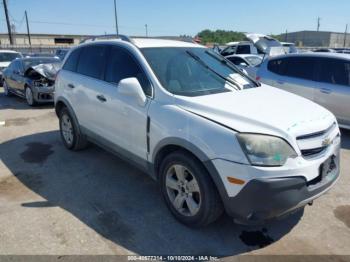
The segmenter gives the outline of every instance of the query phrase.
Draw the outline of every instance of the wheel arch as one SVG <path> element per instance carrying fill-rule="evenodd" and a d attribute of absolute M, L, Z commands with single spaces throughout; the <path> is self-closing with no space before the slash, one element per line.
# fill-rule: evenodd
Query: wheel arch
<path fill-rule="evenodd" d="M 190 154 L 203 164 L 203 166 L 206 170 L 210 176 L 223 201 L 228 196 L 223 182 L 221 178 L 214 165 L 208 156 L 200 149 L 197 146 L 186 140 L 181 138 L 166 138 L 158 143 L 158 144 L 153 151 L 153 155 L 152 159 L 154 176 L 156 180 L 158 180 L 159 172 L 158 172 L 163 159 L 169 154 L 178 150 L 182 150 Z"/>

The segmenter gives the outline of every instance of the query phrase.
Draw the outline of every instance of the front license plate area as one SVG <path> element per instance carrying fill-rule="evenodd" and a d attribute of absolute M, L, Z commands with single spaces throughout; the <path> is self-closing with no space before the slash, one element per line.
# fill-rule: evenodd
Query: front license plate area
<path fill-rule="evenodd" d="M 327 159 L 321 166 L 320 169 L 322 180 L 326 178 L 331 180 L 334 175 L 337 168 L 336 157 L 337 156 L 333 155 Z"/>

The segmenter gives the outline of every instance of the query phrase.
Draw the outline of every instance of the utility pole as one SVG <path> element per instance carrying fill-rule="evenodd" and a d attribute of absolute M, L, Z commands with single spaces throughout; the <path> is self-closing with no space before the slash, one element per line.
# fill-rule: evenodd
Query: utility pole
<path fill-rule="evenodd" d="M 11 45 L 13 45 L 13 40 L 11 31 L 11 27 L 9 19 L 8 11 L 7 7 L 7 3 L 6 0 L 3 0 L 3 3 L 6 19 L 8 31 L 8 33 L 10 44 Z"/>
<path fill-rule="evenodd" d="M 117 11 L 116 0 L 114 0 L 114 4 L 115 18 L 116 33 L 118 36 L 119 34 L 118 22 L 117 15 Z"/>
<path fill-rule="evenodd" d="M 288 30 L 286 30 L 285 35 L 285 42 L 287 42 L 288 36 Z"/>
<path fill-rule="evenodd" d="M 317 19 L 317 31 L 319 31 L 320 27 L 320 22 L 321 18 L 319 16 Z"/>
<path fill-rule="evenodd" d="M 31 46 L 31 38 L 30 33 L 28 20 L 27 11 L 25 10 L 26 25 L 27 27 L 27 32 L 30 48 Z"/>
<path fill-rule="evenodd" d="M 344 36 L 344 49 L 346 47 L 347 33 L 348 28 L 348 24 L 346 24 L 346 26 Z"/>
<path fill-rule="evenodd" d="M 148 37 L 148 25 L 146 23 L 145 25 L 146 37 Z"/>

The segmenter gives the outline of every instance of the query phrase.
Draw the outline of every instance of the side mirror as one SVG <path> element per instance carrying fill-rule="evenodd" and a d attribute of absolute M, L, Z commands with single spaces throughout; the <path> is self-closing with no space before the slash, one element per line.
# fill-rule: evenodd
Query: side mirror
<path fill-rule="evenodd" d="M 126 78 L 121 80 L 118 85 L 117 88 L 119 93 L 124 95 L 129 96 L 136 98 L 137 101 L 140 106 L 144 106 L 146 103 L 147 99 L 139 82 L 137 78 L 133 77 L 129 78 Z"/>

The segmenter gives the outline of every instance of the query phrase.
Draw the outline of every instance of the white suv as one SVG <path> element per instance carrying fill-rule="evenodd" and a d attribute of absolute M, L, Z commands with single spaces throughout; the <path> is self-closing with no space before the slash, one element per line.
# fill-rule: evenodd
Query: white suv
<path fill-rule="evenodd" d="M 339 175 L 340 132 L 335 117 L 324 108 L 306 99 L 265 85 L 261 86 L 245 75 L 232 64 L 209 49 L 199 45 L 177 41 L 154 39 L 123 39 L 97 40 L 82 44 L 71 51 L 57 77 L 55 87 L 55 109 L 60 121 L 60 130 L 64 145 L 69 149 L 76 150 L 84 148 L 89 140 L 131 161 L 158 181 L 167 206 L 177 219 L 186 225 L 203 226 L 215 221 L 225 209 L 239 223 L 259 223 L 291 212 L 311 202 L 333 186 Z"/>

